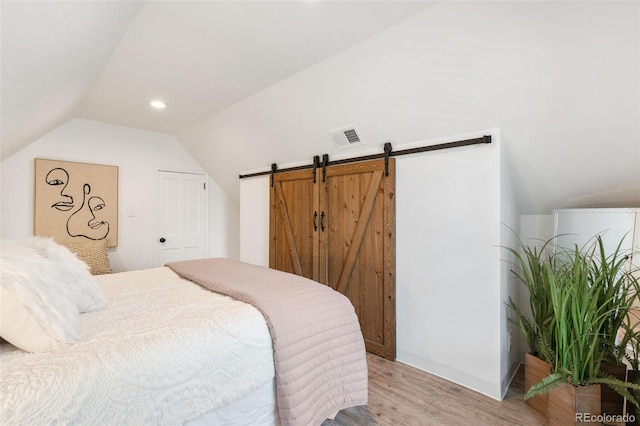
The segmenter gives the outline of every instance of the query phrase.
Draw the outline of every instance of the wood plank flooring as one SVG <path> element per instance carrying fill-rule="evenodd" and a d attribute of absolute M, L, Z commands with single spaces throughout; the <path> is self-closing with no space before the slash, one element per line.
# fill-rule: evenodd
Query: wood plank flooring
<path fill-rule="evenodd" d="M 517 374 L 510 387 L 507 395 L 503 401 L 498 401 L 433 375 L 401 363 L 390 361 L 368 353 L 367 358 L 369 370 L 369 404 L 365 407 L 356 407 L 340 411 L 334 420 L 326 420 L 322 426 L 367 426 L 371 425 L 416 426 L 456 426 L 460 425 L 525 426 L 546 425 L 546 419 L 526 405 L 523 400 L 524 380 L 523 367 Z"/>

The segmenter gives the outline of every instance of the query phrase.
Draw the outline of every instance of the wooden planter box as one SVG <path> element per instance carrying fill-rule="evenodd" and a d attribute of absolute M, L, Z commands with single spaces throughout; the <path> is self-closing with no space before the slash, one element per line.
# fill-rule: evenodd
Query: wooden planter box
<path fill-rule="evenodd" d="M 627 426 L 640 425 L 640 414 L 637 408 L 633 403 L 627 402 L 626 405 L 626 413 L 628 414 L 628 418 L 626 424 Z M 631 368 L 628 372 L 627 381 L 634 383 L 640 383 L 640 372 L 636 370 L 631 370 Z M 630 390 L 630 392 L 634 395 L 636 399 L 640 398 L 640 391 Z"/>
<path fill-rule="evenodd" d="M 531 354 L 527 353 L 525 355 L 525 394 L 531 386 L 540 382 L 544 378 L 550 374 L 550 364 Z M 542 394 L 529 399 L 525 400 L 526 404 L 545 416 L 547 416 L 548 394 Z"/>
<path fill-rule="evenodd" d="M 582 425 L 589 426 L 594 425 L 593 418 L 601 415 L 601 385 L 592 385 L 575 387 L 568 383 L 564 383 L 555 388 L 549 393 L 548 408 L 548 426 L 555 426 Z"/>
<path fill-rule="evenodd" d="M 624 397 L 606 385 L 601 385 L 601 409 L 603 414 L 618 415 L 624 414 L 624 405 L 625 401 Z M 626 364 L 618 365 L 612 364 L 607 362 L 603 362 L 600 367 L 601 371 L 622 381 L 626 381 Z"/>

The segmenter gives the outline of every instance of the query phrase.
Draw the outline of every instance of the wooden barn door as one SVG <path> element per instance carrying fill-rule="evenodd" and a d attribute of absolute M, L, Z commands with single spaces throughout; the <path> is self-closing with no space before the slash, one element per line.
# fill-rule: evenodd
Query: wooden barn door
<path fill-rule="evenodd" d="M 295 172 L 279 173 L 273 176 L 273 183 L 270 196 L 270 267 L 279 270 L 292 273 L 312 279 L 318 280 L 318 232 L 314 232 L 312 220 L 316 209 L 318 196 L 313 179 L 314 175 L 312 171 L 299 171 Z"/>
<path fill-rule="evenodd" d="M 317 180 L 311 170 L 275 173 L 270 198 L 270 267 L 310 278 L 333 288 L 349 298 L 358 316 L 368 352 L 395 360 L 395 160 L 390 159 L 387 175 L 384 160 L 327 166 L 324 176 L 318 169 Z"/>
<path fill-rule="evenodd" d="M 323 216 L 320 238 L 319 281 L 330 286 L 348 297 L 354 306 L 359 319 L 366 346 L 368 351 L 390 359 L 395 359 L 395 186 L 394 160 L 389 159 L 389 175 L 385 174 L 384 160 L 380 160 L 332 166 L 326 169 L 326 183 L 320 187 L 319 210 Z"/>

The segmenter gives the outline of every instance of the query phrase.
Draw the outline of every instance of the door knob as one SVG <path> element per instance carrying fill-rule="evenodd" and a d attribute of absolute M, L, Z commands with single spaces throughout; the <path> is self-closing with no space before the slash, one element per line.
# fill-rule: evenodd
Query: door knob
<path fill-rule="evenodd" d="M 167 240 L 163 237 L 158 240 L 162 243 L 163 243 Z"/>

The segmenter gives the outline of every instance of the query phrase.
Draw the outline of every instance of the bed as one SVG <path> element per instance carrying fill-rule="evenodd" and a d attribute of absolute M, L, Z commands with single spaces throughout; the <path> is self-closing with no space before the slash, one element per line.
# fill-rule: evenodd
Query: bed
<path fill-rule="evenodd" d="M 8 341 L 0 343 L 0 424 L 155 424 L 226 425 L 312 425 L 334 416 L 341 409 L 367 403 L 367 375 L 364 345 L 355 313 L 348 300 L 329 288 L 297 276 L 226 259 L 206 259 L 173 263 L 164 267 L 92 277 L 83 263 L 83 281 L 67 273 L 58 273 L 55 284 L 41 278 L 45 269 L 76 262 L 65 254 L 61 257 L 56 243 L 40 241 L 24 250 L 24 245 L 1 244 L 2 269 L 0 335 Z M 25 312 L 37 317 L 38 309 L 75 318 L 75 329 L 65 324 L 49 327 L 58 319 L 22 318 Z M 23 258 L 28 253 L 41 263 L 25 272 Z M 55 300 L 66 292 L 71 294 L 63 304 Z M 66 315 L 74 304 L 76 316 Z"/>

